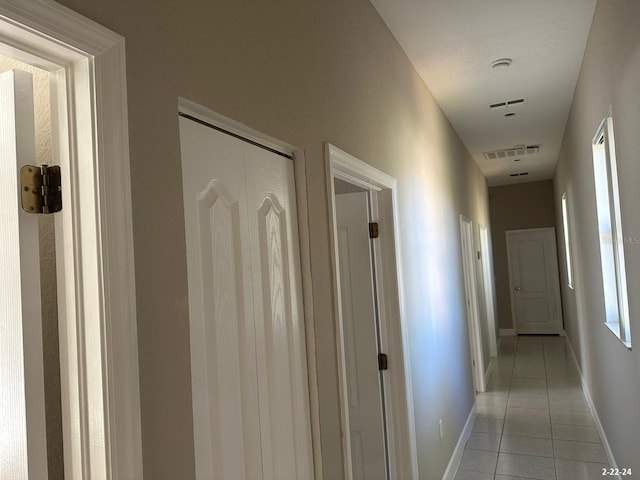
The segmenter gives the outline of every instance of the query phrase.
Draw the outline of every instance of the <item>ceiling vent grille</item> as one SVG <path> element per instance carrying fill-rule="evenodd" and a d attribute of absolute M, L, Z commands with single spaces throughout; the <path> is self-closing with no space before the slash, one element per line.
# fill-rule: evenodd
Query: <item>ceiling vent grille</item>
<path fill-rule="evenodd" d="M 521 145 L 508 149 L 498 150 L 487 152 L 483 152 L 484 157 L 488 160 L 505 159 L 510 159 L 521 156 L 538 154 L 540 146 L 538 145 L 526 145 L 528 146 Z"/>
<path fill-rule="evenodd" d="M 489 109 L 493 111 L 507 109 L 515 107 L 520 106 L 526 103 L 525 98 L 516 99 L 498 102 L 489 105 Z"/>

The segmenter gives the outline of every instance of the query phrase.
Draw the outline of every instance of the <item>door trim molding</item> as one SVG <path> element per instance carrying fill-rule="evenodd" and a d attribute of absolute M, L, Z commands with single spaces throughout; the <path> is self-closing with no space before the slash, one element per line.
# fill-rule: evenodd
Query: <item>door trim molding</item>
<path fill-rule="evenodd" d="M 53 1 L 0 0 L 0 39 L 6 46 L 3 53 L 51 72 L 51 83 L 59 102 L 52 101 L 52 121 L 58 134 L 55 156 L 63 169 L 64 209 L 56 219 L 58 269 L 61 380 L 65 473 L 68 478 L 142 479 L 142 457 L 133 236 L 131 202 L 124 38 Z"/>
<path fill-rule="evenodd" d="M 470 353 L 473 361 L 472 368 L 475 389 L 478 393 L 486 391 L 486 383 L 488 379 L 485 375 L 484 362 L 484 357 L 480 316 L 478 301 L 478 289 L 475 265 L 475 254 L 476 248 L 472 221 L 461 213 L 459 217 L 460 224 L 461 244 L 463 268 L 463 278 L 465 291 L 465 295 L 471 304 L 466 309 L 467 324 L 470 344 Z M 471 243 L 465 248 L 463 241 L 466 234 L 465 229 L 468 229 L 468 239 Z"/>
<path fill-rule="evenodd" d="M 344 476 L 348 480 L 352 479 L 348 402 L 343 321 L 340 302 L 339 273 L 337 261 L 337 238 L 334 177 L 368 190 L 385 194 L 378 202 L 385 203 L 387 208 L 380 208 L 380 215 L 386 216 L 380 224 L 380 239 L 392 238 L 393 242 L 381 242 L 381 256 L 390 263 L 381 265 L 377 275 L 381 275 L 384 288 L 380 290 L 381 307 L 380 329 L 387 332 L 387 347 L 389 352 L 399 352 L 403 362 L 389 362 L 390 368 L 385 387 L 387 414 L 387 425 L 391 478 L 418 479 L 417 454 L 408 334 L 403 296 L 400 239 L 397 223 L 397 181 L 392 177 L 341 150 L 332 144 L 325 143 L 325 151 L 330 243 L 332 267 L 333 306 L 336 325 L 336 336 L 342 439 Z M 388 217 L 384 210 L 388 210 Z"/>

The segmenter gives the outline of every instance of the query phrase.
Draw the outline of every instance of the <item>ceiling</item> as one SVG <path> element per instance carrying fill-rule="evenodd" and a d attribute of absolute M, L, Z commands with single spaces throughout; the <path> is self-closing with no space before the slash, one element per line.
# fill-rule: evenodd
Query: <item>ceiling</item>
<path fill-rule="evenodd" d="M 370 0 L 411 60 L 476 162 L 487 177 L 489 186 L 552 179 L 594 11 L 596 0 Z M 528 146 L 540 145 L 538 153 L 523 153 L 518 151 L 496 155 L 495 159 L 486 159 L 484 152 L 510 149 L 521 145 Z M 504 57 L 512 59 L 512 65 L 506 68 L 492 69 L 491 62 Z M 490 109 L 489 105 L 520 99 L 525 102 Z"/>

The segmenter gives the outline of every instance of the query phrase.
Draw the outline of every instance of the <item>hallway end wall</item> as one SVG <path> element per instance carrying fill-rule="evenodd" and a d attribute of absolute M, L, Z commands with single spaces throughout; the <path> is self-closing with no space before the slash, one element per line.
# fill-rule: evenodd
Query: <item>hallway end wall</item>
<path fill-rule="evenodd" d="M 556 227 L 556 216 L 554 204 L 554 193 L 552 180 L 489 187 L 489 199 L 491 223 L 491 233 L 493 248 L 498 325 L 500 329 L 514 329 L 512 316 L 506 236 L 506 231 L 511 230 L 550 227 Z"/>
<path fill-rule="evenodd" d="M 640 313 L 640 234 L 640 217 L 637 212 L 640 201 L 637 131 L 640 124 L 640 97 L 637 92 L 640 80 L 640 4 L 634 0 L 598 1 L 567 125 L 554 181 L 558 229 L 561 233 L 561 200 L 563 193 L 567 192 L 573 255 L 575 291 L 568 287 L 563 243 L 559 245 L 565 327 L 618 467 L 640 471 L 640 446 L 637 440 L 640 429 L 639 403 L 640 391 L 640 348 Z M 592 156 L 592 140 L 601 122 L 612 108 L 621 208 L 633 350 L 628 350 L 604 324 L 604 306 Z M 565 240 L 559 234 L 559 242 Z"/>

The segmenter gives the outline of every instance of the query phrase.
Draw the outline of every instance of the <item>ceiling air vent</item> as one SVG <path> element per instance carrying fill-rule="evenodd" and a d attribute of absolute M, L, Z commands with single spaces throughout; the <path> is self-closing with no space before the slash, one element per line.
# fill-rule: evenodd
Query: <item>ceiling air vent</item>
<path fill-rule="evenodd" d="M 520 106 L 526 103 L 525 98 L 516 99 L 505 101 L 497 102 L 489 105 L 489 109 L 493 111 L 507 109 L 515 107 Z"/>
<path fill-rule="evenodd" d="M 539 145 L 519 145 L 509 149 L 498 150 L 487 152 L 483 152 L 484 157 L 488 160 L 505 159 L 509 159 L 521 156 L 527 155 L 531 155 L 539 153 Z"/>

